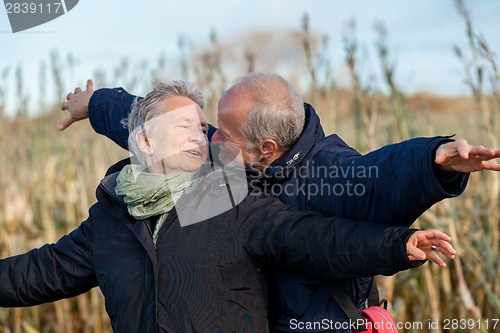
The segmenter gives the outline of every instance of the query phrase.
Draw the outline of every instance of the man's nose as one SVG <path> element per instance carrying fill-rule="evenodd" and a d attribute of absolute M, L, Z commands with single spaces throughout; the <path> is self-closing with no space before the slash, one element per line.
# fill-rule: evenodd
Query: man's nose
<path fill-rule="evenodd" d="M 212 136 L 211 141 L 211 143 L 217 144 L 221 144 L 223 143 L 223 139 L 219 129 L 217 129 Z"/>

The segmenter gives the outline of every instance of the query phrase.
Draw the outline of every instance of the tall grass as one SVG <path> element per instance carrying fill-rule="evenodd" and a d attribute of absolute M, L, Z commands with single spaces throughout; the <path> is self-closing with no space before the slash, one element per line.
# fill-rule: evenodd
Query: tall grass
<path fill-rule="evenodd" d="M 56 133 L 56 125 L 63 116 L 58 110 L 61 101 L 77 82 L 69 82 L 75 76 L 78 60 L 71 55 L 61 56 L 55 51 L 50 54 L 48 63 L 41 63 L 39 75 L 42 83 L 51 78 L 60 100 L 52 105 L 42 99 L 39 104 L 41 109 L 37 116 L 30 116 L 26 110 L 29 97 L 22 67 L 0 69 L 2 83 L 12 78 L 17 99 L 14 115 L 7 115 L 7 85 L 0 84 L 0 252 L 0 258 L 14 255 L 56 240 L 73 229 L 87 217 L 87 210 L 95 201 L 95 189 L 107 166 L 128 155 L 104 138 L 93 134 L 88 123 L 80 122 L 63 133 Z M 464 20 L 469 45 L 455 47 L 456 60 L 463 65 L 464 78 L 472 93 L 466 103 L 441 99 L 442 103 L 454 103 L 453 107 L 466 105 L 467 110 L 455 113 L 435 112 L 430 99 L 407 96 L 397 82 L 397 75 L 387 44 L 390 36 L 379 23 L 375 31 L 378 41 L 374 50 L 385 87 L 378 87 L 372 79 L 373 70 L 366 61 L 369 50 L 356 39 L 355 21 L 348 22 L 343 38 L 346 64 L 352 81 L 350 90 L 336 86 L 325 50 L 327 39 L 319 43 L 311 31 L 312 22 L 306 14 L 302 19 L 302 30 L 297 32 L 297 46 L 303 54 L 296 66 L 296 77 L 309 77 L 303 92 L 306 101 L 311 102 L 320 113 L 326 132 L 337 132 L 360 151 L 365 152 L 390 142 L 422 134 L 428 135 L 456 133 L 489 146 L 498 147 L 500 99 L 498 60 L 485 39 L 475 31 L 464 2 L 456 0 L 457 7 Z M 409 324 L 424 323 L 423 329 L 407 328 L 401 332 L 493 332 L 491 320 L 499 318 L 500 310 L 500 236 L 499 197 L 500 181 L 497 173 L 484 172 L 472 175 L 466 192 L 459 198 L 439 203 L 417 220 L 416 225 L 423 228 L 436 227 L 451 234 L 459 255 L 445 270 L 431 264 L 387 278 L 378 278 L 382 296 L 389 299 L 396 320 Z M 229 75 L 223 65 L 224 49 L 213 30 L 208 48 L 192 57 L 187 56 L 192 50 L 186 37 L 179 38 L 180 64 L 169 64 L 162 54 L 154 65 L 144 62 L 135 65 L 124 57 L 110 73 L 100 70 L 93 72 L 97 87 L 121 85 L 134 93 L 152 82 L 175 78 L 167 71 L 170 65 L 182 68 L 178 75 L 195 82 L 207 98 L 208 119 L 214 123 L 217 99 L 227 86 L 230 78 L 258 68 L 259 48 L 245 47 L 241 53 L 242 72 Z M 71 299 L 29 308 L 15 309 L 0 309 L 0 332 L 110 332 L 109 320 L 105 312 L 101 292 L 96 288 L 87 294 Z M 445 320 L 470 319 L 476 321 L 474 327 L 444 329 Z M 428 328 L 428 322 L 441 322 L 435 329 Z M 40 85 L 40 94 L 45 97 L 47 85 Z M 435 132 L 436 124 L 441 124 L 440 133 Z M 385 88 L 390 93 L 381 94 Z"/>
<path fill-rule="evenodd" d="M 89 126 L 84 124 L 78 125 L 65 135 L 53 135 L 58 117 L 53 114 L 34 119 L 19 115 L 14 119 L 5 119 L 1 122 L 0 135 L 0 147 L 2 158 L 0 165 L 0 186 L 2 190 L 0 197 L 0 257 L 12 256 L 47 243 L 55 242 L 61 235 L 69 232 L 86 218 L 88 209 L 95 200 L 94 193 L 100 177 L 104 174 L 107 165 L 125 154 L 119 151 L 104 139 L 89 134 Z M 33 308 L 19 309 L 0 309 L 0 332 L 109 332 L 108 320 L 103 308 L 102 296 L 97 289 L 74 300 L 66 300 Z"/>

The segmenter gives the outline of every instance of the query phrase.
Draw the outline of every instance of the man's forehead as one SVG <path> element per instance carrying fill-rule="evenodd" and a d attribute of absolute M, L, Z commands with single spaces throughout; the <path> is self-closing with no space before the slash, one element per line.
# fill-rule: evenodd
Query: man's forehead
<path fill-rule="evenodd" d="M 220 128 L 222 128 L 228 131 L 239 131 L 239 127 L 243 124 L 246 119 L 246 115 L 239 112 L 233 112 L 221 113 L 219 112 L 217 116 L 218 126 Z"/>
<path fill-rule="evenodd" d="M 248 113 L 253 106 L 256 102 L 252 94 L 248 92 L 240 90 L 236 91 L 230 88 L 222 97 L 220 101 L 223 105 L 226 110 L 231 113 Z"/>

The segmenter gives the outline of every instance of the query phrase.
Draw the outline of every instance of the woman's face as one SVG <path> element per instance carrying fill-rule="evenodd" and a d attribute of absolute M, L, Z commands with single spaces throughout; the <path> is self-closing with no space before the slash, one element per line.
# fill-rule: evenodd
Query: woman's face
<path fill-rule="evenodd" d="M 146 132 L 146 143 L 147 153 L 150 157 L 150 162 L 148 166 L 150 172 L 161 173 L 190 172 L 198 170 L 205 161 L 208 155 L 207 136 L 208 126 L 203 112 L 196 103 L 186 97 L 178 96 L 163 99 L 159 104 L 157 112 L 157 116 L 148 121 L 144 127 Z"/>

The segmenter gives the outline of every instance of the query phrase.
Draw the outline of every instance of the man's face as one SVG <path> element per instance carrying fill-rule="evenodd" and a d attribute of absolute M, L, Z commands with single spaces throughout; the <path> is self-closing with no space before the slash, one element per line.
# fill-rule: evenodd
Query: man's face
<path fill-rule="evenodd" d="M 248 150 L 243 134 L 239 130 L 241 126 L 244 122 L 252 106 L 252 101 L 246 95 L 242 94 L 237 95 L 230 90 L 221 97 L 218 106 L 218 128 L 212 138 L 212 143 L 217 144 L 220 149 L 219 159 L 225 164 L 234 163 L 244 164 L 250 166 L 257 158 L 254 153 Z"/>

